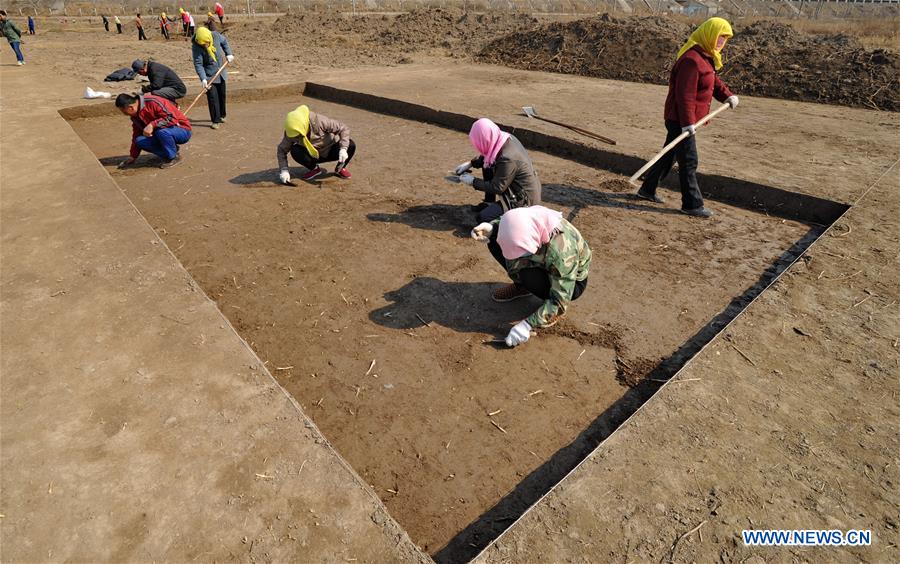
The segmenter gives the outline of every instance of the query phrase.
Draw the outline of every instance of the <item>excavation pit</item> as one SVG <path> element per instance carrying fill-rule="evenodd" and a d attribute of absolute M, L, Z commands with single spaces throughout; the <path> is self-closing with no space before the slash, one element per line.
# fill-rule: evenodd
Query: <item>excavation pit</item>
<path fill-rule="evenodd" d="M 476 191 L 443 181 L 448 170 L 473 153 L 466 136 L 438 118 L 412 115 L 417 121 L 298 95 L 285 97 L 283 89 L 276 97 L 230 103 L 227 125 L 210 131 L 203 107 L 194 111 L 195 128 L 182 165 L 164 171 L 148 165 L 120 172 L 114 165 L 127 156 L 130 122 L 119 114 L 73 119 L 69 122 L 176 256 L 340 453 L 373 488 L 414 541 L 441 560 L 459 560 L 472 555 L 503 530 L 611 432 L 782 271 L 822 232 L 828 211 L 759 213 L 759 200 L 709 202 L 717 216 L 706 222 L 677 213 L 678 195 L 663 190 L 670 204 L 662 206 L 633 200 L 621 173 L 636 158 L 599 152 L 596 161 L 616 171 L 590 166 L 591 154 L 560 142 L 558 153 L 530 151 L 543 182 L 545 205 L 561 210 L 584 234 L 594 253 L 589 286 L 561 324 L 512 351 L 483 342 L 504 336 L 510 327 L 540 305 L 532 298 L 501 305 L 490 301 L 490 290 L 507 280 L 484 246 L 467 238 L 476 216 L 467 207 L 480 199 Z M 275 150 L 285 113 L 301 104 L 347 123 L 358 146 L 350 181 L 330 176 L 291 188 L 276 184 Z M 737 199 L 739 179 L 717 179 L 722 200 Z M 778 189 L 754 185 L 755 194 L 783 194 Z M 553 139 L 545 136 L 543 149 L 554 152 Z M 521 134 L 532 146 L 540 140 Z"/>

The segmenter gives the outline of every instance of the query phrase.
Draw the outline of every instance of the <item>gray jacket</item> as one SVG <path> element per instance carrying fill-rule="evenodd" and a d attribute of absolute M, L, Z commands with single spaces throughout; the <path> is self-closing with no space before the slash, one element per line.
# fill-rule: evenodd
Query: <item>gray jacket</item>
<path fill-rule="evenodd" d="M 226 38 L 218 32 L 212 31 L 213 40 L 213 44 L 216 48 L 216 60 L 214 61 L 205 48 L 192 41 L 192 53 L 194 65 L 198 77 L 202 80 L 208 80 L 212 78 L 219 69 L 225 62 L 227 56 L 233 54 L 228 43 Z M 222 71 L 215 83 L 225 81 L 227 77 L 227 69 Z"/>
<path fill-rule="evenodd" d="M 318 152 L 321 158 L 325 157 L 336 143 L 341 148 L 348 149 L 350 141 L 350 132 L 348 127 L 343 123 L 318 113 L 310 111 L 309 115 L 310 127 L 308 139 Z M 277 157 L 279 169 L 283 170 L 289 167 L 287 157 L 294 145 L 304 146 L 301 136 L 290 138 L 285 134 L 277 147 Z"/>
<path fill-rule="evenodd" d="M 473 183 L 473 189 L 484 192 L 498 195 L 504 211 L 516 208 L 540 204 L 542 186 L 529 155 L 516 136 L 511 136 L 503 145 L 492 167 L 484 169 L 485 180 L 476 178 Z M 477 168 L 483 168 L 484 157 L 480 156 L 472 160 L 472 167 Z"/>

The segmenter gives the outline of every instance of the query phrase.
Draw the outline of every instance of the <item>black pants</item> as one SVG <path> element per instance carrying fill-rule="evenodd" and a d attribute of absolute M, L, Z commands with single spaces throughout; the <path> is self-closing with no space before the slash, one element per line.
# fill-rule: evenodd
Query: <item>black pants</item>
<path fill-rule="evenodd" d="M 122 25 L 121 23 L 117 23 L 116 25 L 117 31 L 118 34 L 122 34 Z"/>
<path fill-rule="evenodd" d="M 226 116 L 226 82 L 220 78 L 217 83 L 209 84 L 209 88 L 206 93 L 210 119 L 214 123 L 220 123 Z"/>
<path fill-rule="evenodd" d="M 518 284 L 524 287 L 532 294 L 540 299 L 547 300 L 550 296 L 551 283 L 549 275 L 547 271 L 538 267 L 522 269 L 518 273 Z M 496 239 L 499 228 L 495 228 L 491 235 L 488 244 L 488 249 L 497 262 L 508 272 L 507 267 L 507 262 Z M 573 301 L 579 298 L 586 288 L 588 281 L 586 277 L 585 280 L 576 282 L 571 299 Z"/>
<path fill-rule="evenodd" d="M 109 24 L 108 22 L 104 22 L 104 25 L 106 32 L 109 32 Z"/>
<path fill-rule="evenodd" d="M 223 18 L 222 16 L 218 16 L 219 21 L 222 26 L 224 25 Z"/>
<path fill-rule="evenodd" d="M 188 34 L 188 23 L 183 22 L 182 27 L 183 25 L 183 35 L 187 36 Z"/>
<path fill-rule="evenodd" d="M 138 39 L 141 40 L 146 40 L 147 38 L 145 34 L 144 30 L 141 26 L 141 28 L 138 28 Z"/>
<path fill-rule="evenodd" d="M 290 154 L 295 161 L 309 170 L 316 168 L 320 163 L 337 161 L 339 157 L 340 146 L 335 143 L 324 157 L 320 154 L 318 159 L 314 159 L 302 145 L 296 145 L 292 146 Z M 351 139 L 347 150 L 348 154 L 348 159 L 344 162 L 345 166 L 351 161 L 355 153 L 356 146 L 355 142 Z"/>
<path fill-rule="evenodd" d="M 679 177 L 682 196 L 682 209 L 691 210 L 703 207 L 703 200 L 696 177 L 696 172 L 699 160 L 695 136 L 690 136 L 681 142 L 671 151 L 662 157 L 647 173 L 640 191 L 647 195 L 655 195 L 658 184 L 668 173 L 676 159 L 679 165 Z M 664 145 L 669 143 L 682 133 L 681 127 L 677 122 L 666 121 L 667 136 Z"/>
<path fill-rule="evenodd" d="M 162 27 L 161 30 L 161 32 L 165 39 L 168 40 L 170 39 L 168 28 L 164 27 Z"/>

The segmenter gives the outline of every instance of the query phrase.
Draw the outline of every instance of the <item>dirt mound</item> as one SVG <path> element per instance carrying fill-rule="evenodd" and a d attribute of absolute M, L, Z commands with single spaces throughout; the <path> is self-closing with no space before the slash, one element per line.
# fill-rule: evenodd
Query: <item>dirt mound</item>
<path fill-rule="evenodd" d="M 401 61 L 405 54 L 422 52 L 454 57 L 474 56 L 491 38 L 538 26 L 539 20 L 523 14 L 474 14 L 451 8 L 420 8 L 398 15 L 353 15 L 337 12 L 328 14 L 313 12 L 300 15 L 288 15 L 280 17 L 273 23 L 249 23 L 230 32 L 228 36 L 241 40 L 257 41 L 262 37 L 283 41 L 293 57 L 303 57 L 311 63 L 338 64 L 344 63 Z"/>
<path fill-rule="evenodd" d="M 735 34 L 726 51 L 726 66 L 721 75 L 734 91 L 743 94 L 900 111 L 900 56 L 892 51 L 866 49 L 854 38 L 844 35 L 826 35 L 806 34 L 784 24 L 764 21 L 742 28 L 736 27 Z M 604 15 L 565 23 L 554 23 L 526 31 L 518 31 L 488 43 L 477 56 L 480 61 L 531 70 L 538 70 L 622 80 L 666 84 L 675 53 L 691 31 L 691 26 L 670 19 L 654 16 L 619 19 Z"/>

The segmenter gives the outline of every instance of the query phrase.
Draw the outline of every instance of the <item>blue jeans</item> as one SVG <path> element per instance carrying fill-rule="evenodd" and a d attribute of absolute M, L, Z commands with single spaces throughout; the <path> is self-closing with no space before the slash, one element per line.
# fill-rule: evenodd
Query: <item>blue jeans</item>
<path fill-rule="evenodd" d="M 17 61 L 21 62 L 25 61 L 21 51 L 20 46 L 20 41 L 14 41 L 9 43 L 15 53 Z"/>
<path fill-rule="evenodd" d="M 141 135 L 136 138 L 136 143 L 139 148 L 143 150 L 151 153 L 167 161 L 172 160 L 178 154 L 178 145 L 187 143 L 191 137 L 191 131 L 178 127 L 173 126 L 154 130 L 153 135 L 149 137 Z"/>

